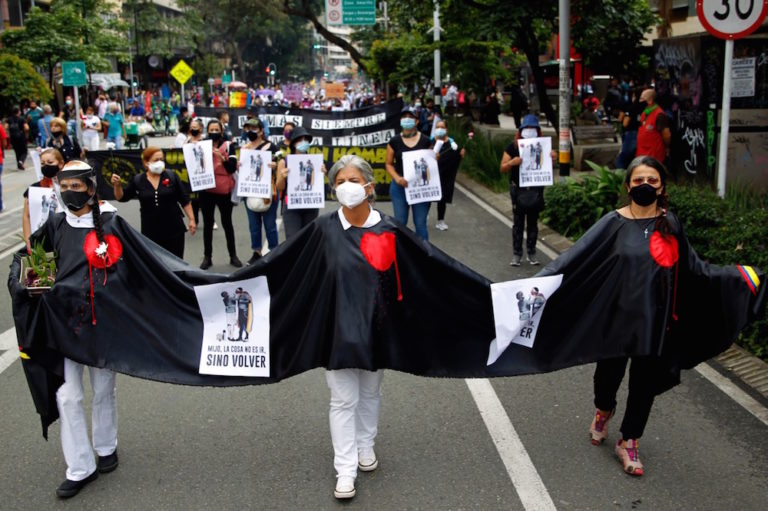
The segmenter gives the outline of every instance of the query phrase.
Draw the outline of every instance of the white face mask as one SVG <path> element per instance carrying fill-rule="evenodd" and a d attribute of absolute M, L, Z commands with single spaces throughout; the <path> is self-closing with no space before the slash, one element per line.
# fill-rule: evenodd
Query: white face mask
<path fill-rule="evenodd" d="M 154 161 L 156 162 L 151 162 L 148 166 L 149 170 L 154 174 L 158 174 L 156 175 L 162 174 L 165 168 L 164 163 L 163 161 Z"/>
<path fill-rule="evenodd" d="M 347 181 L 335 187 L 335 191 L 338 201 L 344 206 L 348 208 L 353 208 L 359 205 L 366 200 L 367 196 L 364 185 Z"/>
<path fill-rule="evenodd" d="M 522 138 L 537 138 L 538 136 L 538 130 L 534 128 L 524 128 L 521 133 Z"/>

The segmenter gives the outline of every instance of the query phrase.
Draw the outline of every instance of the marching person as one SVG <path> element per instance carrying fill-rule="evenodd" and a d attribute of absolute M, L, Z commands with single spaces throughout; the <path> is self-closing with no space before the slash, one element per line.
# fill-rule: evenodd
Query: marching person
<path fill-rule="evenodd" d="M 438 165 L 442 193 L 442 197 L 437 204 L 437 209 L 438 215 L 436 228 L 442 231 L 447 230 L 448 226 L 445 221 L 446 205 L 452 203 L 452 199 L 458 168 L 466 153 L 465 148 L 460 148 L 453 139 L 448 136 L 447 125 L 446 120 L 439 119 L 435 125 L 435 140 L 434 151 L 439 154 Z"/>
<path fill-rule="evenodd" d="M 406 200 L 405 189 L 408 185 L 408 181 L 403 176 L 403 167 L 402 156 L 404 152 L 430 148 L 430 140 L 417 130 L 417 116 L 410 107 L 406 107 L 401 111 L 400 118 L 401 133 L 392 138 L 387 145 L 386 158 L 386 169 L 391 178 L 390 193 L 395 219 L 406 226 L 408 222 L 409 210 L 413 210 L 413 221 L 416 234 L 424 240 L 428 240 L 427 218 L 431 203 L 427 202 L 419 203 L 409 206 Z"/>
<path fill-rule="evenodd" d="M 62 119 L 57 117 L 50 120 L 50 130 L 51 138 L 48 140 L 47 147 L 57 149 L 61 154 L 65 162 L 81 158 L 84 154 L 76 138 L 74 139 L 70 138 L 66 131 L 67 129 L 66 122 Z"/>
<path fill-rule="evenodd" d="M 264 228 L 269 250 L 273 250 L 279 244 L 278 229 L 276 221 L 277 213 L 277 196 L 275 163 L 271 161 L 267 163 L 272 169 L 272 181 L 271 188 L 273 193 L 269 207 L 266 211 L 261 212 L 252 210 L 246 201 L 246 211 L 248 218 L 253 255 L 247 264 L 252 264 L 262 256 L 262 223 Z M 273 153 L 277 152 L 277 148 L 265 138 L 263 122 L 257 118 L 247 120 L 243 127 L 245 135 L 248 141 L 241 149 L 264 150 Z"/>
<path fill-rule="evenodd" d="M 83 143 L 86 150 L 93 151 L 99 150 L 100 141 L 99 134 L 102 130 L 101 121 L 94 113 L 94 108 L 90 105 L 86 108 L 85 117 L 82 121 L 83 131 Z"/>
<path fill-rule="evenodd" d="M 82 378 L 87 366 L 64 358 L 64 382 L 55 394 L 60 417 L 62 449 L 67 466 L 66 479 L 55 491 L 59 498 L 71 498 L 101 474 L 113 471 L 118 467 L 117 442 L 117 418 L 115 372 L 88 366 L 93 391 L 92 410 L 92 441 L 88 434 L 87 420 L 82 405 L 84 394 Z M 58 276 L 77 271 L 83 271 L 83 278 L 88 279 L 88 268 L 85 263 L 84 246 L 87 235 L 95 230 L 97 239 L 103 242 L 105 238 L 104 225 L 112 219 L 114 208 L 105 203 L 100 205 L 96 191 L 96 173 L 87 163 L 77 160 L 66 163 L 54 179 L 58 182 L 61 200 L 68 210 L 48 219 L 47 224 L 36 234 L 41 237 L 32 241 L 42 241 L 46 249 L 57 253 Z"/>
<path fill-rule="evenodd" d="M 286 157 L 278 161 L 276 185 L 283 199 L 283 203 L 281 207 L 286 238 L 287 240 L 294 235 L 317 218 L 319 213 L 319 208 L 303 209 L 287 209 L 288 202 L 287 179 L 289 172 L 286 162 Z M 291 154 L 308 154 L 311 144 L 312 138 L 305 128 L 299 126 L 293 130 L 290 139 L 290 150 Z M 322 169 L 325 174 L 324 165 Z"/>
<path fill-rule="evenodd" d="M 199 191 L 200 208 L 203 215 L 204 256 L 200 269 L 209 269 L 212 264 L 214 217 L 215 209 L 218 208 L 226 239 L 227 248 L 230 259 L 230 265 L 240 269 L 243 265 L 236 253 L 235 236 L 232 220 L 233 205 L 231 195 L 235 185 L 234 173 L 237 167 L 237 161 L 234 145 L 223 139 L 223 126 L 219 120 L 211 120 L 207 126 L 208 139 L 212 140 L 215 183 L 215 188 Z"/>
<path fill-rule="evenodd" d="M 41 170 L 43 177 L 40 181 L 33 183 L 31 186 L 47 188 L 53 188 L 53 179 L 65 163 L 61 154 L 58 150 L 51 148 L 44 148 L 40 154 Z M 31 222 L 29 204 L 29 187 L 24 191 L 24 208 L 22 218 L 22 226 L 23 236 L 26 246 L 28 252 L 31 252 L 32 248 L 29 240 L 32 233 L 31 228 Z M 51 213 L 50 209 L 45 213 Z M 54 211 L 56 206 L 53 206 Z"/>
<path fill-rule="evenodd" d="M 371 371 L 362 369 L 326 370 L 326 380 L 331 393 L 329 417 L 331 436 L 334 449 L 334 466 L 337 473 L 334 496 L 339 499 L 353 498 L 356 494 L 355 483 L 358 470 L 369 472 L 377 469 L 379 463 L 374 450 L 374 442 L 376 438 L 381 400 L 382 370 Z M 368 162 L 355 155 L 345 155 L 335 163 L 328 174 L 330 182 L 341 205 L 338 211 L 338 217 L 344 230 L 355 229 L 368 229 L 381 221 L 381 214 L 371 207 L 374 191 L 374 174 Z"/>
<path fill-rule="evenodd" d="M 538 232 L 538 215 L 544 208 L 543 187 L 520 187 L 520 166 L 523 160 L 519 153 L 518 140 L 526 138 L 536 138 L 541 136 L 541 128 L 536 115 L 530 114 L 523 118 L 520 129 L 516 133 L 515 140 L 506 147 L 500 165 L 500 173 L 509 174 L 509 187 L 511 200 L 513 208 L 513 259 L 509 264 L 513 266 L 520 266 L 523 254 L 523 230 L 527 223 L 526 238 L 527 260 L 532 265 L 539 265 L 536 253 L 536 247 Z M 551 155 L 553 161 L 556 157 L 556 152 L 552 150 Z"/>
<path fill-rule="evenodd" d="M 135 198 L 139 199 L 141 215 L 141 233 L 179 258 L 183 258 L 186 228 L 183 219 L 184 214 L 188 219 L 190 236 L 196 233 L 196 225 L 188 193 L 181 183 L 176 173 L 165 169 L 163 149 L 151 146 L 143 151 L 141 157 L 145 172 L 132 177 L 124 190 L 120 175 L 112 174 L 111 179 L 115 199 L 121 202 L 126 202 Z"/>

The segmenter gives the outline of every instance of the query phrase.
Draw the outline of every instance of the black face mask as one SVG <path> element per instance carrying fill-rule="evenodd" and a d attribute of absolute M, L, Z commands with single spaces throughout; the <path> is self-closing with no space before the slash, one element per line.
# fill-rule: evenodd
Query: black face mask
<path fill-rule="evenodd" d="M 93 195 L 87 191 L 80 191 L 82 192 L 68 190 L 61 192 L 61 198 L 65 205 L 72 211 L 79 211 L 87 205 Z"/>
<path fill-rule="evenodd" d="M 254 131 L 250 131 L 246 133 L 246 137 L 247 137 L 249 141 L 256 141 L 259 137 L 259 136 L 258 132 Z"/>
<path fill-rule="evenodd" d="M 51 135 L 54 137 L 59 137 L 63 135 L 63 132 L 61 131 L 51 131 Z"/>
<path fill-rule="evenodd" d="M 657 189 L 645 182 L 644 184 L 631 188 L 628 193 L 633 202 L 634 202 L 640 206 L 648 206 L 654 203 L 658 198 L 657 193 Z"/>
<path fill-rule="evenodd" d="M 200 130 L 196 129 L 190 129 L 189 132 L 190 135 L 193 136 L 198 136 L 201 132 Z"/>
<path fill-rule="evenodd" d="M 41 171 L 44 176 L 48 178 L 52 178 L 58 173 L 59 169 L 58 165 L 42 165 L 41 167 Z"/>
<path fill-rule="evenodd" d="M 208 138 L 214 142 L 219 142 L 217 141 L 221 140 L 221 133 L 217 132 L 212 132 L 214 133 L 208 133 Z"/>

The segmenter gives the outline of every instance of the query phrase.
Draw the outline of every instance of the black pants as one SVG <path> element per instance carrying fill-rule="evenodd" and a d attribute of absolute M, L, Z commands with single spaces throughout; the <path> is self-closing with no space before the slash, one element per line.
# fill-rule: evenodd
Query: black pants
<path fill-rule="evenodd" d="M 14 150 L 17 162 L 17 167 L 22 170 L 28 153 L 27 143 L 25 138 L 23 139 L 12 139 L 11 144 Z"/>
<path fill-rule="evenodd" d="M 212 240 L 215 208 L 218 207 L 221 219 L 221 224 L 225 234 L 227 246 L 230 258 L 236 256 L 235 238 L 232 217 L 233 204 L 231 201 L 230 194 L 216 194 L 205 192 L 199 192 L 199 202 L 203 217 L 204 249 L 204 256 L 209 258 L 212 257 Z"/>
<path fill-rule="evenodd" d="M 286 240 L 290 238 L 301 230 L 305 226 L 309 224 L 317 218 L 319 213 L 319 209 L 294 209 L 292 210 L 284 209 L 282 214 Z"/>
<path fill-rule="evenodd" d="M 519 207 L 513 206 L 513 225 L 512 229 L 513 245 L 513 251 L 515 255 L 523 256 L 523 231 L 526 226 L 526 248 L 529 256 L 535 255 L 536 251 L 536 245 L 538 233 L 538 220 L 539 212 L 535 211 L 531 212 L 522 211 Z"/>
<path fill-rule="evenodd" d="M 446 204 L 445 199 L 441 199 L 437 204 L 437 211 L 438 215 L 437 217 L 438 221 L 443 220 L 444 220 L 447 207 L 447 202 Z"/>
<path fill-rule="evenodd" d="M 633 357 L 630 367 L 629 376 L 629 391 L 624 415 L 620 430 L 624 439 L 639 439 L 642 435 L 650 414 L 655 395 L 652 390 L 654 382 L 654 372 L 651 357 Z M 614 410 L 616 406 L 616 395 L 625 373 L 628 358 L 617 358 L 598 362 L 594 375 L 594 403 L 597 408 L 604 411 Z"/>
<path fill-rule="evenodd" d="M 184 248 L 185 244 L 185 231 L 180 233 L 169 236 L 156 237 L 145 235 L 150 239 L 163 248 L 180 258 L 183 259 Z"/>

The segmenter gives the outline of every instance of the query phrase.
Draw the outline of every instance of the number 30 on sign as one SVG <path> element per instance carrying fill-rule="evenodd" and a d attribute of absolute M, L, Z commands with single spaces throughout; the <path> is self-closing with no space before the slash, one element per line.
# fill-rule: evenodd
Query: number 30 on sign
<path fill-rule="evenodd" d="M 697 14 L 702 24 L 707 31 L 718 38 L 729 40 L 742 38 L 754 32 L 763 22 L 768 12 L 768 0 L 697 0 Z"/>

